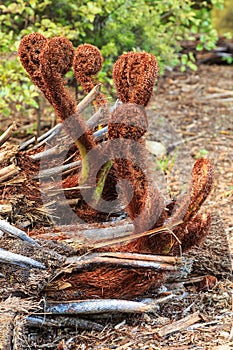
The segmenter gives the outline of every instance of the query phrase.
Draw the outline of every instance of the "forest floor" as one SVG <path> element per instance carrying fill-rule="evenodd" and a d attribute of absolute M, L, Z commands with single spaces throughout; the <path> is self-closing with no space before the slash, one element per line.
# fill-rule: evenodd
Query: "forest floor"
<path fill-rule="evenodd" d="M 229 242 L 231 258 L 233 255 L 233 155 L 233 66 L 211 66 L 201 65 L 197 72 L 181 73 L 177 71 L 167 73 L 159 82 L 153 98 L 148 108 L 149 126 L 149 139 L 163 143 L 169 152 L 164 159 L 158 162 L 165 172 L 164 178 L 157 185 L 170 192 L 171 197 L 186 188 L 189 182 L 191 169 L 196 159 L 202 156 L 207 157 L 212 161 L 215 169 L 215 181 L 213 190 L 204 207 L 213 214 L 212 245 L 208 252 L 206 259 L 215 259 L 213 244 L 226 247 Z M 155 314 L 147 314 L 136 316 L 128 316 L 117 319 L 109 316 L 104 322 L 105 328 L 102 332 L 92 331 L 74 331 L 70 333 L 65 329 L 58 331 L 54 339 L 54 333 L 49 330 L 32 333 L 27 336 L 28 347 L 24 349 L 96 349 L 103 350 L 112 349 L 121 350 L 126 349 L 139 350 L 162 349 L 214 349 L 225 350 L 233 348 L 232 313 L 231 306 L 232 302 L 231 295 L 232 282 L 228 275 L 223 272 L 216 273 L 204 268 L 203 275 L 210 274 L 218 275 L 218 283 L 212 288 L 202 288 L 191 281 L 183 285 L 177 285 L 177 290 L 173 291 L 178 298 L 161 306 Z M 171 333 L 164 328 L 164 336 L 159 330 L 166 325 L 190 315 L 194 317 L 198 311 L 199 319 L 195 324 L 185 328 L 179 327 Z M 221 248 L 217 257 L 217 265 L 221 263 L 222 253 Z M 195 254 L 204 254 L 202 249 L 195 250 Z M 162 296 L 171 293 L 163 290 Z M 176 289 L 174 284 L 172 288 Z"/>

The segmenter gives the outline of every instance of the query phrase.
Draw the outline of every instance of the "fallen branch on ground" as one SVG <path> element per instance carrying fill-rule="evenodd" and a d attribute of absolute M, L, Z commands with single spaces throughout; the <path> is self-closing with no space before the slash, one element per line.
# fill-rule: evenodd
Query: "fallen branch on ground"
<path fill-rule="evenodd" d="M 14 122 L 0 137 L 0 146 L 1 146 L 10 138 L 12 134 L 16 129 L 16 123 Z"/>
<path fill-rule="evenodd" d="M 45 269 L 46 267 L 44 265 L 37 261 L 28 257 L 23 256 L 18 254 L 13 253 L 0 248 L 0 260 L 2 263 L 11 264 L 19 266 L 23 268 L 32 268 Z"/>
<path fill-rule="evenodd" d="M 196 312 L 183 318 L 170 324 L 164 326 L 158 331 L 158 335 L 162 337 L 165 336 L 166 336 L 172 333 L 181 331 L 187 328 L 192 325 L 201 320 L 201 318 L 199 312 Z"/>

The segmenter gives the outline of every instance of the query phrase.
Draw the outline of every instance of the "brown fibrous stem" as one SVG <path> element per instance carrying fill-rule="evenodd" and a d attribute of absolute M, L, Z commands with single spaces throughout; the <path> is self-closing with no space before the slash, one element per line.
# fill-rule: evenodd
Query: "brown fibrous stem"
<path fill-rule="evenodd" d="M 211 223 L 211 217 L 209 213 L 205 214 L 199 212 L 200 209 L 205 200 L 206 200 L 212 189 L 214 177 L 214 172 L 212 164 L 209 160 L 204 158 L 199 158 L 195 163 L 193 167 L 192 173 L 190 193 L 186 197 L 184 201 L 174 214 L 171 220 L 181 220 L 184 222 L 173 231 L 179 238 L 182 242 L 182 250 L 186 251 L 196 244 L 198 245 L 206 236 L 209 231 Z M 171 248 L 175 250 L 175 246 Z"/>
<path fill-rule="evenodd" d="M 93 148 L 95 144 L 92 133 L 87 127 L 85 123 L 76 110 L 76 103 L 75 101 L 68 92 L 65 87 L 63 77 L 70 69 L 72 65 L 74 53 L 73 47 L 70 41 L 64 37 L 56 37 L 49 40 L 42 51 L 40 55 L 41 73 L 48 87 L 51 100 L 56 113 L 63 122 L 67 133 L 71 136 L 79 150 L 82 160 L 82 171 L 80 179 L 80 183 L 84 183 L 88 175 L 89 167 L 87 155 L 88 151 Z"/>
<path fill-rule="evenodd" d="M 147 129 L 147 118 L 143 107 L 133 104 L 128 103 L 120 106 L 114 111 L 109 121 L 108 127 L 108 131 L 110 142 L 110 147 L 112 151 L 117 178 L 127 180 L 127 182 L 124 181 L 122 187 L 124 200 L 126 205 L 126 209 L 134 225 L 135 233 L 145 232 L 155 227 L 163 211 L 164 205 L 163 200 L 156 187 L 151 180 L 150 176 L 146 170 L 148 160 L 143 137 Z M 144 251 L 148 249 L 146 242 L 147 241 L 144 237 L 130 244 L 126 249 L 133 249 L 133 251 Z M 131 184 L 133 192 L 130 189 L 128 182 Z M 118 140 L 120 142 L 113 143 L 114 140 Z"/>

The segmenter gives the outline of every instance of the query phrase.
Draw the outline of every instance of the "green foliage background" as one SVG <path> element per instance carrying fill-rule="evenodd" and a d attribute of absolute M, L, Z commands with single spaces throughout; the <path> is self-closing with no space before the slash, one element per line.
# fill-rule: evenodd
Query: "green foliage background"
<path fill-rule="evenodd" d="M 222 8 L 225 0 L 197 1 L 193 2 L 189 0 L 98 0 L 94 1 L 78 0 L 17 0 L 13 2 L 5 0 L 3 4 L 0 3 L 0 55 L 1 59 L 0 66 L 1 85 L 0 96 L 0 115 L 9 116 L 12 110 L 25 113 L 31 108 L 37 108 L 37 104 L 39 93 L 37 89 L 30 81 L 21 65 L 17 56 L 17 48 L 22 37 L 26 34 L 37 31 L 48 37 L 59 35 L 64 35 L 70 39 L 75 47 L 82 43 L 90 43 L 99 47 L 105 59 L 103 71 L 99 74 L 99 79 L 104 82 L 111 82 L 111 71 L 112 65 L 119 55 L 126 51 L 137 50 L 144 50 L 155 54 L 159 62 L 161 74 L 166 66 L 173 67 L 181 63 L 181 71 L 187 67 L 196 70 L 195 59 L 192 54 L 179 56 L 180 40 L 194 40 L 196 34 L 200 35 L 199 51 L 203 48 L 210 49 L 214 47 L 217 39 L 217 32 L 213 27 L 211 21 L 210 8 Z"/>
<path fill-rule="evenodd" d="M 220 10 L 216 8 L 212 11 L 212 17 L 214 25 L 220 34 L 224 34 L 227 32 L 233 34 L 233 4 L 232 0 L 225 0 L 224 3 L 224 9 Z"/>

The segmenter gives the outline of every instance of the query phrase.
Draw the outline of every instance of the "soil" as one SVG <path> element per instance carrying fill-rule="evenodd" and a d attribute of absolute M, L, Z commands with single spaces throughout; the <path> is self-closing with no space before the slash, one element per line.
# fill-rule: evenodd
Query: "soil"
<path fill-rule="evenodd" d="M 165 145 L 167 152 L 166 157 L 155 160 L 155 168 L 162 165 L 164 172 L 157 173 L 158 185 L 164 192 L 168 191 L 171 197 L 176 196 L 186 190 L 190 180 L 190 172 L 195 159 L 204 156 L 209 158 L 213 162 L 215 169 L 215 183 L 213 191 L 205 204 L 205 210 L 210 211 L 213 218 L 212 230 L 203 247 L 190 251 L 190 255 L 196 259 L 191 275 L 183 281 L 169 281 L 165 287 L 156 294 L 156 298 L 174 293 L 174 299 L 161 305 L 155 313 L 129 316 L 107 316 L 101 319 L 94 319 L 104 327 L 103 331 L 93 330 L 71 330 L 67 328 L 34 330 L 23 327 L 21 319 L 15 320 L 21 338 L 16 340 L 24 345 L 23 349 L 98 349 L 102 350 L 113 349 L 119 350 L 128 349 L 136 350 L 143 349 L 231 349 L 233 345 L 231 298 L 230 290 L 233 286 L 231 280 L 230 254 L 233 258 L 233 220 L 232 216 L 233 198 L 233 91 L 233 66 L 207 66 L 201 65 L 196 73 L 188 72 L 182 74 L 177 71 L 167 73 L 159 82 L 152 100 L 148 108 L 149 126 L 148 139 L 160 142 Z M 164 326 L 181 319 L 198 312 L 199 320 L 184 329 L 180 328 L 176 331 L 162 335 L 161 330 Z M 229 241 L 230 252 L 228 246 Z"/>

